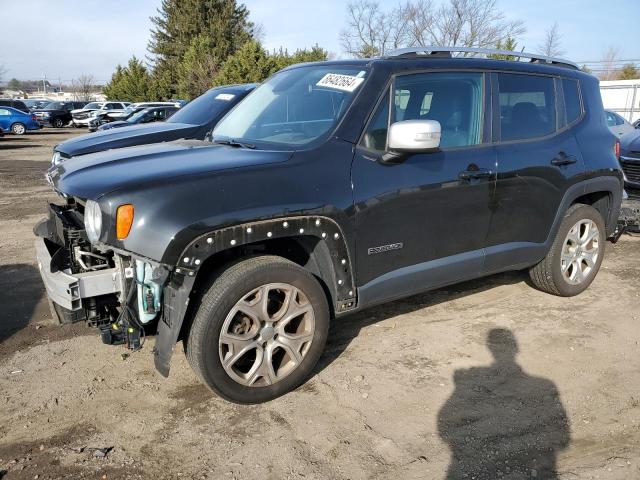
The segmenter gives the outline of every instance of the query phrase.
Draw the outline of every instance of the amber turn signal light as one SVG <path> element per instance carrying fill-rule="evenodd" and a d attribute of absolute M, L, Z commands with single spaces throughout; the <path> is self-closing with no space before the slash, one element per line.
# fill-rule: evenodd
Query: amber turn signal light
<path fill-rule="evenodd" d="M 116 232 L 118 240 L 122 240 L 126 238 L 130 232 L 133 223 L 134 213 L 134 209 L 133 205 L 129 204 L 118 206 L 116 216 Z"/>

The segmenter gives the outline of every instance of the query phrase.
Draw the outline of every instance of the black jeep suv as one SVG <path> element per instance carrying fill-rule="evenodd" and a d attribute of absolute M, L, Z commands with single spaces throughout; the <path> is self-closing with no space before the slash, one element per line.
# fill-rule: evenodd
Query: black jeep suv
<path fill-rule="evenodd" d="M 529 269 L 534 286 L 557 296 L 579 295 L 592 282 L 603 260 L 606 239 L 615 231 L 624 180 L 615 154 L 616 139 L 607 128 L 597 80 L 564 60 L 517 54 L 530 62 L 452 56 L 452 48 L 425 48 L 400 51 L 384 58 L 325 62 L 292 66 L 272 76 L 225 116 L 213 132 L 213 141 L 180 141 L 88 154 L 52 167 L 47 177 L 62 199 L 36 227 L 38 264 L 55 314 L 63 321 L 84 319 L 100 328 L 103 341 L 139 348 L 144 332 L 157 331 L 154 351 L 156 368 L 166 377 L 174 345 L 182 338 L 189 361 L 204 383 L 224 398 L 241 403 L 263 402 L 292 390 L 307 378 L 323 351 L 330 321 L 347 321 L 345 314 L 430 289 L 502 271 Z"/>

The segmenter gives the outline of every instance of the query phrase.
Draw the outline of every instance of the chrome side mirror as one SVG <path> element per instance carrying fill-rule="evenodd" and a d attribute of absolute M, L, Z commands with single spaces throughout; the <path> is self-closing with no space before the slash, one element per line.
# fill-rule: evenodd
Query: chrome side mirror
<path fill-rule="evenodd" d="M 436 149 L 440 146 L 441 130 L 440 122 L 433 120 L 406 120 L 391 124 L 388 137 L 388 149 L 392 152 L 398 152 L 402 153 L 409 152 L 417 152 Z"/>

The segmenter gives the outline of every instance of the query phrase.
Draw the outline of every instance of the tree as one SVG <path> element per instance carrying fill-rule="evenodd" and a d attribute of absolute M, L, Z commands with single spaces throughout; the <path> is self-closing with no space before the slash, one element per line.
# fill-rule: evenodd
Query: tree
<path fill-rule="evenodd" d="M 252 41 L 248 42 L 222 64 L 220 71 L 214 82 L 215 85 L 223 85 L 239 83 L 261 82 L 273 73 L 278 70 L 278 63 L 274 56 L 270 56 L 258 42 Z"/>
<path fill-rule="evenodd" d="M 399 6 L 388 12 L 382 11 L 379 3 L 375 1 L 360 0 L 347 4 L 347 27 L 340 32 L 340 42 L 344 51 L 351 56 L 359 58 L 366 58 L 384 55 L 390 51 L 406 44 L 408 36 L 405 8 Z"/>
<path fill-rule="evenodd" d="M 538 46 L 539 52 L 547 56 L 554 57 L 558 57 L 564 55 L 564 51 L 561 46 L 561 39 L 562 37 L 559 32 L 559 27 L 556 21 L 551 28 L 546 31 L 544 41 Z"/>
<path fill-rule="evenodd" d="M 614 80 L 617 75 L 617 64 L 620 52 L 619 47 L 611 46 L 604 52 L 601 62 L 602 68 L 600 75 L 600 80 Z"/>
<path fill-rule="evenodd" d="M 161 6 L 158 10 L 158 15 L 151 18 L 154 27 L 151 32 L 151 39 L 148 46 L 154 69 L 154 77 L 158 77 L 154 84 L 157 94 L 163 97 L 171 97 L 176 93 L 180 72 L 186 72 L 179 67 L 188 49 L 192 47 L 192 41 L 201 34 L 210 40 L 209 55 L 220 63 L 237 51 L 240 47 L 253 38 L 253 25 L 248 19 L 249 12 L 244 5 L 237 5 L 236 0 L 162 0 Z M 199 39 L 197 48 L 201 53 L 203 45 Z M 182 79 L 183 84 L 190 81 Z"/>
<path fill-rule="evenodd" d="M 629 80 L 636 79 L 640 78 L 640 73 L 637 68 L 635 64 L 628 63 L 623 66 L 618 75 L 617 80 Z"/>
<path fill-rule="evenodd" d="M 515 39 L 509 36 L 503 41 L 499 40 L 496 44 L 496 49 L 500 50 L 511 51 L 515 52 L 517 47 L 517 43 Z M 516 60 L 518 56 L 514 55 L 495 54 L 491 54 L 487 56 L 490 58 L 500 60 Z"/>
<path fill-rule="evenodd" d="M 358 0 L 347 5 L 347 27 L 340 33 L 340 39 L 343 50 L 350 55 L 360 57 L 383 55 L 394 49 L 404 46 L 425 46 L 432 45 L 489 48 L 510 37 L 515 39 L 526 31 L 521 21 L 507 21 L 503 13 L 496 5 L 496 0 L 447 0 L 437 6 L 433 0 L 410 0 L 406 3 L 386 12 L 381 9 L 378 2 L 366 0 Z"/>
<path fill-rule="evenodd" d="M 296 50 L 292 55 L 282 48 L 278 51 L 270 54 L 257 42 L 251 41 L 246 44 L 235 54 L 231 56 L 223 63 L 219 73 L 215 80 L 214 85 L 224 85 L 238 83 L 244 83 L 261 82 L 277 71 L 290 65 L 298 63 L 327 60 L 328 52 L 317 45 L 309 49 Z"/>
<path fill-rule="evenodd" d="M 90 101 L 92 92 L 95 88 L 95 79 L 92 75 L 86 74 L 82 74 L 76 79 L 72 80 L 72 88 L 77 99 L 81 101 Z"/>
<path fill-rule="evenodd" d="M 15 78 L 12 78 L 7 84 L 7 89 L 17 91 L 22 89 L 22 82 Z"/>
<path fill-rule="evenodd" d="M 118 65 L 110 81 L 103 89 L 103 93 L 111 100 L 117 100 L 134 102 L 145 101 L 155 98 L 152 93 L 151 77 L 147 69 L 140 60 L 133 56 L 125 67 Z"/>
<path fill-rule="evenodd" d="M 220 67 L 218 59 L 212 53 L 213 49 L 211 39 L 204 35 L 200 34 L 193 38 L 191 43 L 178 67 L 178 93 L 181 98 L 192 99 L 200 95 L 210 88 Z"/>
<path fill-rule="evenodd" d="M 580 70 L 591 75 L 592 71 L 588 66 L 583 64 L 580 68 Z"/>

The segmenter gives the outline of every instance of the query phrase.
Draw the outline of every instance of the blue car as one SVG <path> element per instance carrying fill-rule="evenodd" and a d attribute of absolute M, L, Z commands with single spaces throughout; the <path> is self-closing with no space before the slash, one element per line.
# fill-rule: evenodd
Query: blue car
<path fill-rule="evenodd" d="M 25 134 L 29 130 L 39 130 L 41 127 L 34 114 L 26 113 L 11 107 L 0 107 L 0 129 L 5 132 L 11 131 L 13 133 L 17 135 Z"/>

